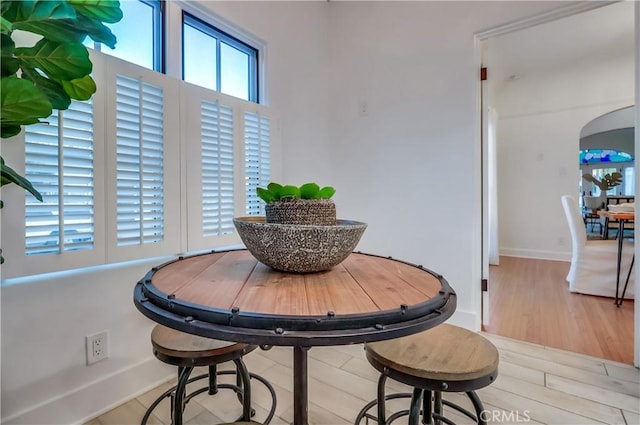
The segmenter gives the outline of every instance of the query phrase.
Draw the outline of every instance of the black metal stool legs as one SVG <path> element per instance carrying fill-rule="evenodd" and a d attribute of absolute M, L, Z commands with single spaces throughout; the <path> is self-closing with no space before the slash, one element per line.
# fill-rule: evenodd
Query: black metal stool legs
<path fill-rule="evenodd" d="M 423 393 L 423 390 L 419 388 L 414 388 L 413 393 L 411 399 L 409 414 L 409 420 L 408 425 L 419 425 L 420 415 L 420 410 Z"/>
<path fill-rule="evenodd" d="M 172 411 L 173 415 L 172 420 L 173 425 L 182 425 L 183 421 L 183 417 L 184 407 L 186 403 L 185 396 L 186 390 L 186 386 L 188 382 L 189 377 L 194 367 L 184 367 L 180 373 L 177 385 L 175 391 L 172 395 Z"/>
<path fill-rule="evenodd" d="M 422 421 L 423 425 L 433 425 L 432 418 L 433 413 L 432 406 L 432 399 L 433 395 L 431 390 L 423 390 L 423 419 Z"/>
<path fill-rule="evenodd" d="M 475 391 L 471 391 L 466 393 L 473 405 L 475 410 L 476 414 L 477 421 L 479 425 L 486 425 L 486 420 L 482 413 L 484 410 L 483 404 L 477 395 Z M 469 416 L 469 414 L 467 411 L 466 415 Z"/>
<path fill-rule="evenodd" d="M 153 410 L 166 398 L 170 398 L 172 425 L 182 425 L 185 407 L 190 399 L 204 392 L 214 396 L 221 389 L 232 389 L 237 395 L 242 407 L 242 415 L 236 420 L 249 422 L 256 412 L 251 405 L 251 378 L 259 381 L 267 388 L 273 400 L 270 411 L 262 424 L 268 425 L 274 417 L 277 403 L 275 390 L 271 384 L 260 376 L 249 372 L 242 359 L 234 359 L 236 370 L 217 371 L 216 365 L 209 366 L 209 372 L 190 379 L 193 367 L 178 367 L 178 381 L 176 385 L 170 388 L 158 397 L 149 407 L 142 418 L 141 425 L 146 425 Z M 206 378 L 209 380 L 207 385 L 188 394 L 186 392 L 187 384 Z M 217 377 L 221 375 L 232 375 L 236 376 L 236 384 L 218 383 Z"/>
<path fill-rule="evenodd" d="M 241 388 L 242 392 L 237 394 L 241 397 L 240 401 L 243 407 L 243 412 L 239 421 L 250 421 L 252 415 L 251 402 L 251 392 L 250 375 L 244 363 L 241 358 L 232 360 L 236 365 L 237 374 L 236 375 L 237 386 Z"/>
<path fill-rule="evenodd" d="M 381 374 L 378 384 L 378 398 L 366 404 L 356 417 L 355 425 L 359 425 L 363 419 L 370 420 L 375 420 L 378 425 L 389 425 L 401 416 L 408 416 L 408 425 L 457 425 L 444 415 L 443 406 L 447 406 L 472 419 L 479 425 L 487 425 L 483 415 L 484 407 L 474 390 L 465 393 L 472 403 L 474 413 L 457 404 L 443 399 L 441 392 L 415 387 L 412 393 L 397 393 L 386 395 L 384 387 L 386 376 Z M 411 398 L 409 409 L 397 411 L 386 417 L 386 411 L 385 402 L 397 398 Z M 377 411 L 377 417 L 367 412 L 375 407 Z"/>
<path fill-rule="evenodd" d="M 387 377 L 383 374 L 381 374 L 378 381 L 378 388 L 377 392 L 378 396 L 378 400 L 386 400 L 385 393 L 385 386 Z M 386 422 L 386 418 L 385 403 L 378 403 L 377 407 L 377 411 L 378 425 L 384 425 Z"/>

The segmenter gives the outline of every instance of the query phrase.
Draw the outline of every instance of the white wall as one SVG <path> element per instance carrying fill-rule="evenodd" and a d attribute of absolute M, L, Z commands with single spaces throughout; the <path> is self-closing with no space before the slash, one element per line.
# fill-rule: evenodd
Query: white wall
<path fill-rule="evenodd" d="M 578 161 L 580 130 L 591 120 L 609 111 L 634 103 L 634 57 L 629 57 L 573 67 L 546 74 L 524 75 L 519 79 L 500 83 L 493 103 L 499 114 L 498 131 L 498 185 L 500 249 L 501 255 L 564 260 L 570 260 L 571 248 L 570 236 L 559 198 L 566 193 L 578 196 L 578 184 L 581 176 Z"/>
<path fill-rule="evenodd" d="M 480 249 L 479 224 L 473 220 L 479 204 L 474 199 L 474 191 L 479 183 L 479 157 L 474 159 L 474 138 L 477 131 L 474 114 L 479 65 L 474 58 L 474 34 L 545 8 L 552 9 L 554 4 L 498 2 L 331 2 L 331 88 L 330 141 L 334 173 L 337 183 L 336 203 L 343 216 L 370 223 L 358 248 L 363 250 L 396 257 L 423 265 L 444 275 L 458 294 L 458 309 L 453 320 L 472 328 L 479 328 L 479 312 L 480 264 L 473 261 Z M 358 112 L 361 103 L 366 101 L 368 112 L 364 117 Z"/>
<path fill-rule="evenodd" d="M 282 118 L 282 168 L 274 171 L 274 177 L 293 182 L 316 181 L 337 186 L 338 215 L 370 223 L 359 248 L 420 263 L 443 274 L 459 294 L 459 311 L 455 320 L 473 328 L 479 325 L 477 302 L 480 275 L 476 185 L 479 174 L 474 116 L 478 68 L 474 56 L 474 33 L 556 7 L 554 3 L 483 2 L 455 3 L 443 2 L 301 2 L 207 2 L 206 6 L 268 42 L 268 100 Z M 132 302 L 132 288 L 150 264 L 136 265 L 93 272 L 35 279 L 2 288 L 2 423 L 76 423 L 112 407 L 115 402 L 137 394 L 167 376 L 167 371 L 153 358 L 148 340 L 152 324 L 136 311 Z M 87 368 L 84 363 L 84 336 L 107 329 L 110 333 L 110 359 Z M 360 118 L 357 105 L 366 100 L 369 114 Z"/>

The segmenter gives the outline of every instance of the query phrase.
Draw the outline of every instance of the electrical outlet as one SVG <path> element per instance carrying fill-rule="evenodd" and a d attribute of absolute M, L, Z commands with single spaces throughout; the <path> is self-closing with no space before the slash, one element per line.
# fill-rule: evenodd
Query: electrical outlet
<path fill-rule="evenodd" d="M 86 337 L 86 356 L 87 366 L 97 362 L 108 358 L 108 331 L 104 331 L 99 333 L 87 336 Z"/>
<path fill-rule="evenodd" d="M 367 101 L 361 101 L 359 104 L 359 115 L 362 117 L 368 116 L 369 112 L 369 106 Z"/>

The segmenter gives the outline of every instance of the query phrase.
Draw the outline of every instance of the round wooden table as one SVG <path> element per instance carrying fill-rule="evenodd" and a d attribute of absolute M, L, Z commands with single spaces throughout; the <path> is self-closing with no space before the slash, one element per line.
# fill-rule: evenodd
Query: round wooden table
<path fill-rule="evenodd" d="M 308 425 L 307 352 L 312 346 L 343 345 L 391 339 L 423 331 L 443 322 L 453 314 L 456 306 L 456 294 L 443 277 L 422 267 L 389 258 L 354 252 L 343 262 L 329 271 L 306 274 L 287 273 L 274 270 L 257 261 L 247 250 L 234 250 L 180 258 L 153 268 L 134 288 L 134 303 L 143 314 L 161 324 L 188 333 L 223 340 L 269 346 L 292 346 L 294 350 L 294 425 Z"/>

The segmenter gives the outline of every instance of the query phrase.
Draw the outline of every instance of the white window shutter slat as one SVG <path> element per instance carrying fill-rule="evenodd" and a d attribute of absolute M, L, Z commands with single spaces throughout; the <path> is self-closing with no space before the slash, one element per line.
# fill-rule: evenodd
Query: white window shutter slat
<path fill-rule="evenodd" d="M 52 253 L 89 249 L 93 248 L 94 240 L 94 184 L 93 107 L 91 101 L 82 102 L 73 101 L 67 110 L 54 113 L 45 123 L 25 127 L 25 175 L 43 196 L 44 202 L 40 202 L 28 193 L 26 197 L 25 214 L 25 251 L 26 255 Z"/>
<path fill-rule="evenodd" d="M 269 117 L 258 112 L 245 112 L 244 117 L 244 132 L 246 195 L 246 215 L 264 215 L 264 205 L 256 193 L 256 188 L 268 185 L 270 178 L 270 122 Z"/>
<path fill-rule="evenodd" d="M 164 95 L 162 87 L 122 75 L 116 75 L 116 132 L 117 204 L 116 208 L 117 222 L 117 245 L 122 246 L 161 242 L 164 238 L 164 170 L 163 166 L 164 148 Z"/>
<path fill-rule="evenodd" d="M 232 108 L 217 101 L 202 100 L 200 105 L 201 115 L 201 172 L 202 194 L 202 230 L 203 236 L 216 236 L 229 234 L 234 231 L 233 221 L 234 213 L 234 135 L 233 131 L 234 117 Z"/>

